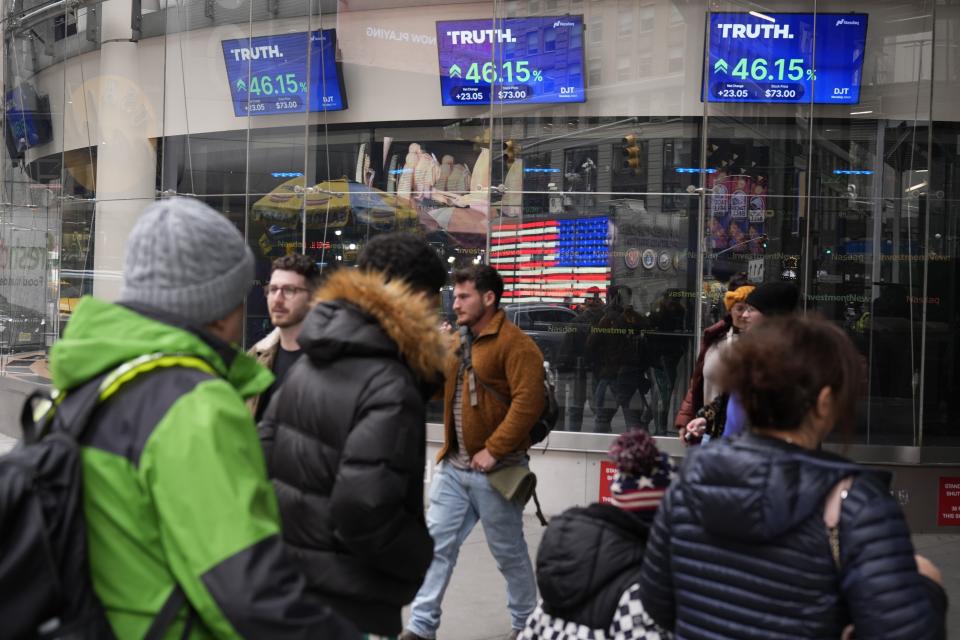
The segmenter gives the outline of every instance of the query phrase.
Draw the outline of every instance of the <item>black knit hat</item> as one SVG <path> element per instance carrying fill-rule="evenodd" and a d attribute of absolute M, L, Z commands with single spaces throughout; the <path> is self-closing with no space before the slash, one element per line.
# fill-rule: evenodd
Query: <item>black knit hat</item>
<path fill-rule="evenodd" d="M 797 309 L 799 301 L 799 291 L 793 284 L 782 282 L 771 282 L 758 285 L 747 297 L 745 302 L 767 316 L 782 315 L 792 313 Z"/>

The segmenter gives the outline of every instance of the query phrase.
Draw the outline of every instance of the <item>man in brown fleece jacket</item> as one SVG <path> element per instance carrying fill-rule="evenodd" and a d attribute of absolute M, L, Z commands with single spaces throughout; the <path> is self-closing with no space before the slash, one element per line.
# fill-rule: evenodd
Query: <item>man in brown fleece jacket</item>
<path fill-rule="evenodd" d="M 454 308 L 461 331 L 461 347 L 447 360 L 445 394 L 445 443 L 438 456 L 439 467 L 432 480 L 427 524 L 434 541 L 434 559 L 412 606 L 410 620 L 402 640 L 433 639 L 440 624 L 441 604 L 462 543 L 478 521 L 482 522 L 488 545 L 507 584 L 508 607 L 515 636 L 537 604 L 535 577 L 523 534 L 522 519 L 523 505 L 508 501 L 491 486 L 486 473 L 504 466 L 527 464 L 526 451 L 530 444 L 529 432 L 544 408 L 543 357 L 535 343 L 507 319 L 498 304 L 504 288 L 501 276 L 490 266 L 476 265 L 455 273 Z M 472 370 L 465 366 L 464 352 L 468 352 Z"/>

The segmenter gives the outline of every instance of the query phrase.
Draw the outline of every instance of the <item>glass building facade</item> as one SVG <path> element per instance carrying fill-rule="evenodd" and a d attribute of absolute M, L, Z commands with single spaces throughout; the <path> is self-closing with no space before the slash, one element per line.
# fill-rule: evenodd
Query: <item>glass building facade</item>
<path fill-rule="evenodd" d="M 862 449 L 900 447 L 911 461 L 959 462 L 960 378 L 960 1 L 845 1 L 771 0 L 763 5 L 729 0 L 497 0 L 487 2 L 375 0 L 5 0 L 3 8 L 4 157 L 0 190 L 0 375 L 43 382 L 43 361 L 82 294 L 113 298 L 118 290 L 126 237 L 139 212 L 153 199 L 189 194 L 225 213 L 245 235 L 257 258 L 257 285 L 268 279 L 271 260 L 288 252 L 306 252 L 323 267 L 352 265 L 371 236 L 398 229 L 420 234 L 455 268 L 483 260 L 502 270 L 509 317 L 533 337 L 558 371 L 563 431 L 603 434 L 642 424 L 659 435 L 671 435 L 703 332 L 721 313 L 722 278 L 741 271 L 754 281 L 794 281 L 806 307 L 841 325 L 862 351 L 870 378 L 854 440 Z M 253 287 L 246 304 L 246 346 L 270 330 L 261 287 Z M 594 306 L 617 302 L 628 310 L 621 325 L 599 327 Z"/>

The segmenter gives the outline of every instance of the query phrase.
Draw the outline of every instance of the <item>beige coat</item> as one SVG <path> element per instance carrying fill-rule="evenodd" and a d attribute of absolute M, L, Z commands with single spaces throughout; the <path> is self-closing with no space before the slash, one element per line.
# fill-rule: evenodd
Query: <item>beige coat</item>
<path fill-rule="evenodd" d="M 276 327 L 272 332 L 254 345 L 247 353 L 256 359 L 258 363 L 272 371 L 274 362 L 280 346 L 280 331 Z M 261 395 L 255 395 L 247 399 L 246 403 L 252 414 L 256 415 L 260 403 Z"/>

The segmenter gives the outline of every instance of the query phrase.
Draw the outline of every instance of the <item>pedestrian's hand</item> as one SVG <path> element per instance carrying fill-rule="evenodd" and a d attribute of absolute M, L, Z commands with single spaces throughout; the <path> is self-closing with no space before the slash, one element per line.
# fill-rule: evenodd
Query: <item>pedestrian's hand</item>
<path fill-rule="evenodd" d="M 485 448 L 473 456 L 471 463 L 471 467 L 473 470 L 485 473 L 491 470 L 496 465 L 497 461 Z"/>
<path fill-rule="evenodd" d="M 915 556 L 918 572 L 932 580 L 943 587 L 943 580 L 941 571 L 928 559 L 922 555 L 916 554 Z"/>
<path fill-rule="evenodd" d="M 706 421 L 703 417 L 694 419 L 689 422 L 681 433 L 681 441 L 684 446 L 689 446 L 700 442 L 706 430 Z"/>

